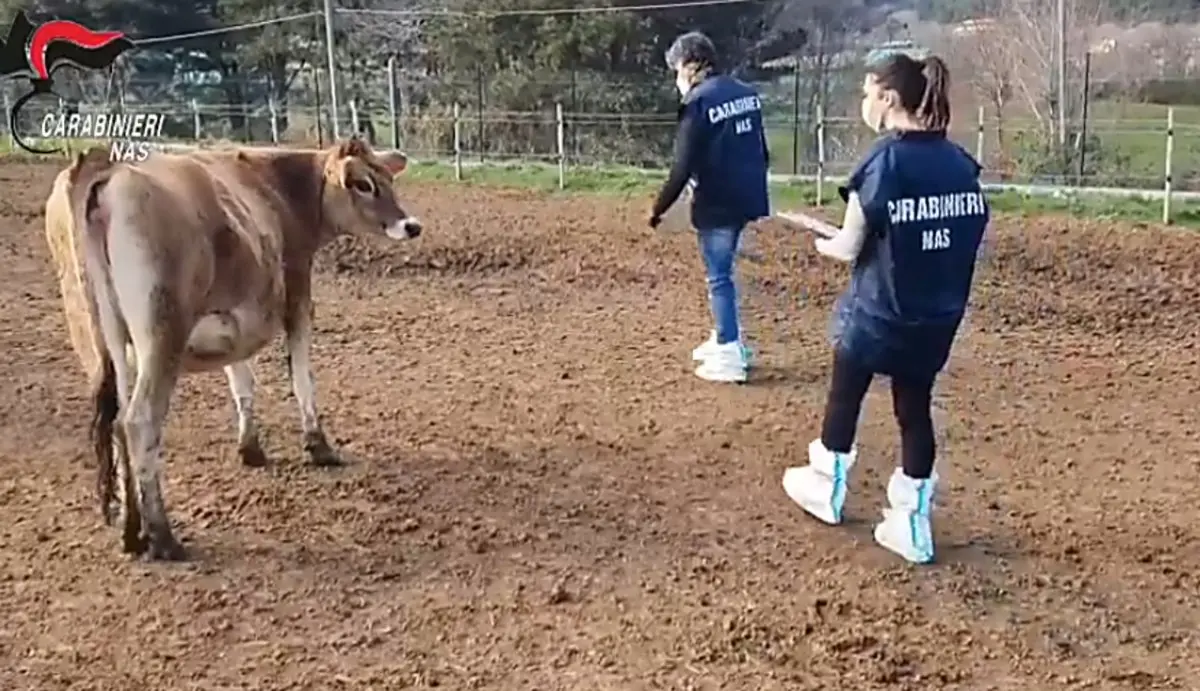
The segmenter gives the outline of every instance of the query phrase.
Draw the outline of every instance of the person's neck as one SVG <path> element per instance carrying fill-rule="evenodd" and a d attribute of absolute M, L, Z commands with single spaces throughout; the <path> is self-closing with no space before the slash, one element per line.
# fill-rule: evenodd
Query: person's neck
<path fill-rule="evenodd" d="M 930 128 L 916 118 L 906 113 L 902 115 L 898 115 L 890 117 L 884 129 L 889 131 L 902 132 L 914 132 L 929 131 Z"/>

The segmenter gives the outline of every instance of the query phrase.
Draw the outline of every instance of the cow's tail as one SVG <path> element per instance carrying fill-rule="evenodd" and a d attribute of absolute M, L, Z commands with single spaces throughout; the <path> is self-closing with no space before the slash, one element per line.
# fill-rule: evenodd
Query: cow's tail
<path fill-rule="evenodd" d="M 116 496 L 115 490 L 117 475 L 114 460 L 115 425 L 119 409 L 118 394 L 114 364 L 106 349 L 102 354 L 100 368 L 92 387 L 92 417 L 90 427 L 90 436 L 97 465 L 96 486 L 97 498 L 105 523 L 109 525 L 113 524 L 113 506 Z"/>
<path fill-rule="evenodd" d="M 93 332 L 98 336 L 95 341 L 99 362 L 91 384 L 92 414 L 90 429 L 91 442 L 97 465 L 96 489 L 102 515 L 106 523 L 112 524 L 116 494 L 117 470 L 114 460 L 114 445 L 121 436 L 116 423 L 120 408 L 117 369 L 113 353 L 122 360 L 119 366 L 125 367 L 126 330 L 112 285 L 107 246 L 108 222 L 106 211 L 99 208 L 99 196 L 114 171 L 106 150 L 94 148 L 79 155 L 71 169 L 72 196 L 71 205 L 74 223 L 82 239 L 85 281 Z M 123 461 L 127 460 L 122 447 L 115 455 Z"/>

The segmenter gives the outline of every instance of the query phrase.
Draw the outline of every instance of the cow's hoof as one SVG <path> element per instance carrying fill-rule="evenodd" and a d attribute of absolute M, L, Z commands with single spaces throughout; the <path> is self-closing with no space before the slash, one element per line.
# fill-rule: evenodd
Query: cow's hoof
<path fill-rule="evenodd" d="M 261 468 L 269 465 L 269 461 L 264 451 L 262 450 L 257 441 L 239 448 L 238 451 L 243 466 L 250 468 Z"/>
<path fill-rule="evenodd" d="M 153 562 L 165 561 L 170 562 L 178 562 L 187 560 L 187 551 L 173 536 L 169 535 L 149 540 L 148 547 L 142 555 L 144 561 Z"/>
<path fill-rule="evenodd" d="M 146 553 L 149 545 L 148 541 L 138 528 L 131 530 L 127 528 L 123 530 L 122 543 L 123 552 L 135 556 L 140 556 Z"/>
<path fill-rule="evenodd" d="M 334 467 L 344 465 L 341 457 L 331 446 L 321 432 L 306 434 L 304 448 L 308 455 L 312 464 L 318 467 Z"/>
<path fill-rule="evenodd" d="M 342 457 L 327 444 L 320 447 L 311 448 L 308 450 L 310 461 L 314 466 L 321 467 L 335 467 L 343 465 Z"/>

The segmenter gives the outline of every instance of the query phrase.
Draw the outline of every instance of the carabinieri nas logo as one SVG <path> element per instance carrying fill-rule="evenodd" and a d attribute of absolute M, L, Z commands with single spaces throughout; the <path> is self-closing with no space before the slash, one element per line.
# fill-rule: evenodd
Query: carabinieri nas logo
<path fill-rule="evenodd" d="M 32 153 L 45 154 L 55 153 L 61 149 L 35 149 L 22 140 L 16 126 L 20 110 L 35 96 L 53 94 L 53 73 L 60 66 L 71 65 L 90 70 L 101 70 L 111 66 L 122 53 L 134 47 L 133 42 L 117 31 L 93 31 L 75 22 L 64 20 L 53 20 L 36 27 L 31 23 L 24 12 L 19 12 L 13 21 L 7 39 L 0 44 L 0 77 L 29 80 L 32 89 L 14 103 L 9 113 L 9 126 L 14 142 L 23 149 Z"/>

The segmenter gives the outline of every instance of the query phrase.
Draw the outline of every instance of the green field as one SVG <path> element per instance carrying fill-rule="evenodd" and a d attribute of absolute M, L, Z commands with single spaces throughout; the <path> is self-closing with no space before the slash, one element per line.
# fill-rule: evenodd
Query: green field
<path fill-rule="evenodd" d="M 1091 103 L 1088 121 L 1089 147 L 1086 156 L 1088 172 L 1081 181 L 1083 185 L 1132 187 L 1147 189 L 1162 189 L 1166 149 L 1167 106 L 1105 101 Z M 1172 160 L 1173 176 L 1177 189 L 1200 189 L 1200 106 L 1177 106 L 1175 110 L 1175 134 Z M 1002 123 L 989 116 L 984 122 L 984 159 L 989 167 L 1001 165 L 1003 160 L 1013 160 L 1022 156 L 1017 139 L 1031 137 L 1038 129 L 1037 121 L 1029 117 L 1011 118 Z M 849 118 L 839 118 L 827 125 L 826 171 L 844 172 L 852 166 L 870 138 L 862 125 Z M 789 116 L 777 114 L 768 121 L 768 137 L 773 156 L 772 171 L 783 174 L 813 174 L 816 168 L 816 159 L 805 146 L 799 147 L 797 165 L 793 161 L 793 127 Z M 970 152 L 975 153 L 978 139 L 978 117 L 973 113 L 957 115 L 951 136 Z M 812 125 L 806 123 L 801 126 L 801 140 L 805 145 L 812 141 Z M 1031 182 L 1033 175 L 1014 174 L 1012 182 Z M 999 152 L 999 127 L 1004 129 L 1005 148 Z M 1069 182 L 1076 182 L 1074 164 Z M 1071 131 L 1078 131 L 1079 123 L 1074 123 Z"/>
<path fill-rule="evenodd" d="M 993 209 L 1000 212 L 1027 215 L 1058 213 L 1100 219 L 1112 219 L 1156 223 L 1162 219 L 1162 201 L 1150 198 L 1124 198 L 1065 193 L 1061 195 L 1029 195 L 1011 192 L 993 192 L 988 195 Z M 615 166 L 603 167 L 572 165 L 566 170 L 566 193 L 626 194 L 651 196 L 666 174 Z M 555 166 L 534 163 L 513 165 L 484 163 L 463 168 L 464 181 L 469 183 L 550 190 L 558 190 L 558 172 Z M 809 182 L 772 184 L 773 206 L 777 209 L 798 208 L 817 205 L 817 184 Z M 407 174 L 418 179 L 454 181 L 454 169 L 450 164 L 434 162 L 413 163 Z M 1200 206 L 1175 200 L 1172 210 L 1172 223 L 1188 227 L 1200 227 Z M 775 154 L 774 171 L 789 173 L 791 140 L 783 133 L 778 133 L 772 144 Z M 827 182 L 823 188 L 823 202 L 836 214 L 841 214 L 841 203 L 836 194 L 836 182 Z M 4 137 L 0 142 L 0 156 L 28 158 L 32 155 L 20 150 L 13 151 Z M 852 162 L 847 161 L 840 165 L 830 165 L 827 169 L 831 175 L 845 174 Z M 1186 116 L 1200 127 L 1200 108 L 1186 110 Z M 1200 130 L 1189 144 L 1194 145 L 1196 154 L 1200 154 Z M 1142 107 L 1139 118 L 1152 111 L 1150 107 Z M 83 143 L 74 141 L 73 150 L 78 151 Z M 1147 132 L 1144 136 L 1148 139 L 1156 134 Z"/>

